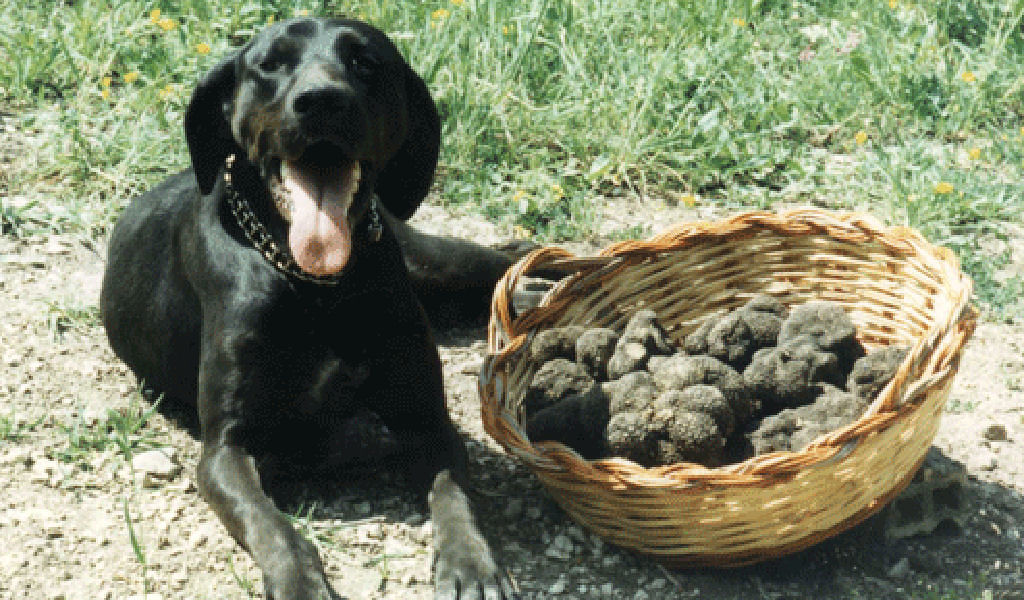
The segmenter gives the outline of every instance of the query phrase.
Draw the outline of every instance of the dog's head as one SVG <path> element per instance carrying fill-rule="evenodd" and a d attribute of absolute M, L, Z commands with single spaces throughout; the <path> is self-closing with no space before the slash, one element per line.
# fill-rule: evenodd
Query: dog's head
<path fill-rule="evenodd" d="M 186 140 L 200 191 L 209 193 L 228 154 L 242 156 L 258 169 L 288 227 L 288 244 L 300 268 L 316 276 L 337 274 L 347 263 L 351 249 L 352 225 L 363 218 L 373 193 L 398 218 L 409 218 L 429 190 L 439 151 L 440 126 L 436 108 L 423 81 L 414 73 L 389 39 L 376 28 L 358 21 L 299 18 L 270 25 L 236 53 L 215 66 L 196 87 L 185 117 Z"/>

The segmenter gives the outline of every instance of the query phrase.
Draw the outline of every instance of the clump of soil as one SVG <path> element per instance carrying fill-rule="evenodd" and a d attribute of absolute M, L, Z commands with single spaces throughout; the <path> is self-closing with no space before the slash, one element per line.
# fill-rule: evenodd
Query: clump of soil
<path fill-rule="evenodd" d="M 531 358 L 548 358 L 532 378 L 526 397 L 527 433 L 533 441 L 554 440 L 570 445 L 586 458 L 620 456 L 646 466 L 691 462 L 713 467 L 766 452 L 800 449 L 820 436 L 855 421 L 894 375 L 906 354 L 905 348 L 883 348 L 867 354 L 857 339 L 854 324 L 839 305 L 813 301 L 788 311 L 777 299 L 762 294 L 730 313 L 708 320 L 684 338 L 678 349 L 652 310 L 639 310 L 620 332 L 605 328 L 584 329 L 577 326 L 548 330 L 537 336 L 529 350 Z"/>

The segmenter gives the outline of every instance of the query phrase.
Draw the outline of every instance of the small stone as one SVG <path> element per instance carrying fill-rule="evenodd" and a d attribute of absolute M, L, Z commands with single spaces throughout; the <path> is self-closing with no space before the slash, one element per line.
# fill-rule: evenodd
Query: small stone
<path fill-rule="evenodd" d="M 553 538 L 549 546 L 545 551 L 545 555 L 551 558 L 561 560 L 567 560 L 573 557 L 575 546 L 570 538 L 564 534 L 559 534 Z"/>
<path fill-rule="evenodd" d="M 1006 427 L 1000 424 L 991 424 L 983 430 L 982 434 L 985 439 L 991 441 L 1006 441 L 1008 438 Z"/>
<path fill-rule="evenodd" d="M 504 512 L 505 517 L 511 520 L 517 520 L 523 512 L 523 499 L 514 497 L 507 500 Z"/>
<path fill-rule="evenodd" d="M 910 574 L 910 563 L 908 557 L 903 557 L 898 561 L 889 569 L 888 574 L 889 577 L 895 579 L 902 579 L 906 577 Z"/>
<path fill-rule="evenodd" d="M 561 578 L 549 587 L 549 593 L 555 595 L 564 593 L 567 587 L 567 584 L 565 580 Z"/>
<path fill-rule="evenodd" d="M 144 477 L 144 486 L 149 487 L 156 487 L 160 482 L 172 480 L 181 470 L 181 466 L 175 462 L 176 452 L 174 448 L 166 447 L 143 452 L 134 456 L 132 460 L 132 467 L 134 471 L 142 473 Z"/>

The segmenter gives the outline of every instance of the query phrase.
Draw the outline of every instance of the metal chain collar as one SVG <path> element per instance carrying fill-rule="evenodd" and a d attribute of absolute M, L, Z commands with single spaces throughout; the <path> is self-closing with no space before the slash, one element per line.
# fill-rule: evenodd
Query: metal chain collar
<path fill-rule="evenodd" d="M 321 285 L 333 286 L 340 282 L 340 275 L 317 276 L 307 273 L 300 268 L 287 250 L 281 248 L 252 209 L 248 201 L 233 185 L 231 171 L 237 156 L 231 154 L 226 158 L 224 174 L 225 188 L 225 198 L 238 224 L 246 238 L 263 257 L 282 273 L 300 280 Z M 381 218 L 377 206 L 377 198 L 372 197 L 368 208 L 369 224 L 367 230 L 370 243 L 380 241 L 382 234 Z"/>

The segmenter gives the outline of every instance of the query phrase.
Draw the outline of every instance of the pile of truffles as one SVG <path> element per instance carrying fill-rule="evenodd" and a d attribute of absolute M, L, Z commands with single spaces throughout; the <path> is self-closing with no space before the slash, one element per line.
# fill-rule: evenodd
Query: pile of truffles
<path fill-rule="evenodd" d="M 622 331 L 572 326 L 541 331 L 528 348 L 529 359 L 540 365 L 523 397 L 527 434 L 532 441 L 559 440 L 589 459 L 617 455 L 647 467 L 688 461 L 713 467 L 771 451 L 798 450 L 815 438 L 856 420 L 891 378 L 907 353 L 905 348 L 886 347 L 867 354 L 855 336 L 855 325 L 839 306 L 825 302 L 811 302 L 788 311 L 778 300 L 764 294 L 718 319 L 708 320 L 684 339 L 681 349 L 676 347 L 651 310 L 638 310 Z"/>

